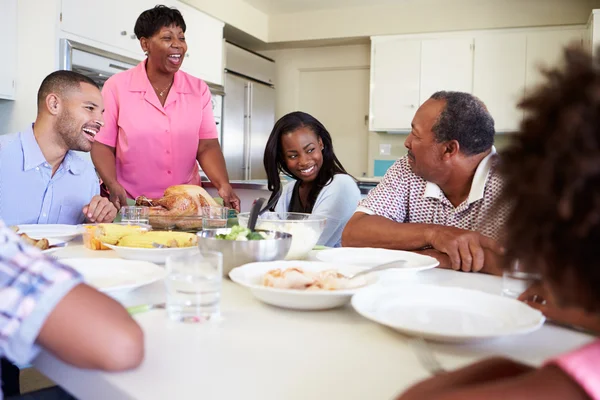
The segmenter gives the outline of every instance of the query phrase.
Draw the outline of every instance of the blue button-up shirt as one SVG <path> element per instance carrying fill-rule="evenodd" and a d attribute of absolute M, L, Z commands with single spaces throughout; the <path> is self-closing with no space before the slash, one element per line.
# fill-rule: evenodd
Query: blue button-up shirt
<path fill-rule="evenodd" d="M 8 225 L 27 224 L 80 224 L 86 219 L 81 209 L 90 202 L 91 198 L 100 192 L 99 180 L 91 163 L 82 159 L 74 151 L 68 151 L 63 161 L 52 177 L 52 167 L 46 160 L 33 134 L 33 126 L 26 130 L 16 134 L 0 135 L 0 216 Z"/>

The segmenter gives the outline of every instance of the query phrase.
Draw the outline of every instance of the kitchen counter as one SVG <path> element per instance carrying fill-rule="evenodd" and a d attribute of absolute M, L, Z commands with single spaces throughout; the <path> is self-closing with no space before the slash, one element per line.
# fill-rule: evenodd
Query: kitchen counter
<path fill-rule="evenodd" d="M 230 183 L 233 189 L 238 189 L 259 190 L 264 190 L 268 191 L 267 180 L 263 179 L 261 180 L 231 180 Z M 214 184 L 209 181 L 202 181 L 202 186 L 206 188 L 215 188 Z"/>

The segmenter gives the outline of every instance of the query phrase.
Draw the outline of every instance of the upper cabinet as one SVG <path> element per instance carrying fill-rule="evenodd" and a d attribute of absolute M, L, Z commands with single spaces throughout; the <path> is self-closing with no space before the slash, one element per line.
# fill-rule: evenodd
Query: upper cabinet
<path fill-rule="evenodd" d="M 127 56 L 143 59 L 144 55 L 139 42 L 134 33 L 134 27 L 137 19 L 142 12 L 155 6 L 155 2 L 148 0 L 129 0 L 125 1 L 111 0 L 105 0 L 101 2 L 88 2 L 84 4 L 78 0 L 62 0 L 61 17 L 60 27 L 62 31 L 86 40 L 88 45 L 101 44 L 109 47 L 113 50 Z M 223 63 L 223 23 L 182 2 L 173 0 L 164 4 L 177 8 L 183 15 L 186 25 L 186 41 L 188 45 L 188 51 L 182 66 L 182 70 L 209 82 L 222 85 Z"/>
<path fill-rule="evenodd" d="M 154 6 L 153 2 L 146 0 L 130 0 L 126 1 L 110 0 L 105 0 L 101 2 L 82 2 L 78 0 L 62 0 L 60 28 L 65 32 L 118 49 L 125 50 L 140 59 L 143 57 L 143 52 L 134 33 L 135 23 L 141 12 Z"/>
<path fill-rule="evenodd" d="M 555 31 L 532 32 L 527 34 L 527 49 L 526 72 L 526 91 L 530 91 L 540 84 L 543 78 L 542 69 L 548 67 L 557 66 L 563 55 L 565 47 L 570 46 L 574 46 L 580 48 L 584 46 L 585 30 L 564 29 Z"/>
<path fill-rule="evenodd" d="M 181 68 L 186 72 L 211 83 L 223 85 L 223 33 L 224 23 L 205 14 L 182 2 L 178 2 L 172 6 L 179 9 L 183 16 L 186 23 L 186 41 L 188 48 L 185 58 Z"/>
<path fill-rule="evenodd" d="M 372 51 L 370 104 L 370 130 L 377 131 L 389 131 L 409 129 L 412 118 L 419 105 L 420 95 L 421 51 L 421 42 L 412 40 L 383 40 L 373 44 Z"/>
<path fill-rule="evenodd" d="M 522 118 L 522 112 L 515 107 L 519 100 L 523 96 L 526 79 L 526 35 L 521 33 L 482 36 L 475 39 L 475 48 L 473 86 L 473 94 L 483 101 L 495 121 L 495 127 L 497 131 L 513 131 L 517 129 Z"/>
<path fill-rule="evenodd" d="M 3 51 L 4 55 L 3 60 L 0 64 L 0 99 L 4 99 L 13 100 L 15 93 L 15 83 L 17 67 L 17 0 L 0 0 L 0 10 L 3 10 L 0 14 L 0 35 L 3 39 Z"/>
<path fill-rule="evenodd" d="M 471 92 L 473 84 L 473 38 L 467 37 L 465 38 L 431 39 L 423 40 L 421 44 L 421 71 L 420 94 L 420 104 L 422 104 L 434 93 L 441 90 Z"/>
<path fill-rule="evenodd" d="M 414 98 L 418 99 L 417 107 L 425 101 L 435 92 L 441 90 L 463 91 L 474 94 L 484 102 L 494 118 L 497 132 L 508 132 L 517 130 L 524 114 L 516 105 L 527 91 L 540 81 L 539 65 L 555 65 L 567 44 L 582 45 L 586 31 L 583 27 L 524 29 L 383 37 L 372 37 L 370 127 L 371 131 L 408 132 L 416 109 Z"/>

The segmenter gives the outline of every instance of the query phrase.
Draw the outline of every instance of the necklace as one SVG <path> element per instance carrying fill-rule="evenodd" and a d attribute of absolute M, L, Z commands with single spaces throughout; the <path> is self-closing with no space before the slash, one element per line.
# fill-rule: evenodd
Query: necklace
<path fill-rule="evenodd" d="M 160 89 L 156 88 L 156 86 L 152 85 L 155 90 L 157 91 L 158 95 L 162 98 L 164 95 L 168 90 L 171 86 L 173 82 L 171 82 L 166 88 L 161 91 Z"/>

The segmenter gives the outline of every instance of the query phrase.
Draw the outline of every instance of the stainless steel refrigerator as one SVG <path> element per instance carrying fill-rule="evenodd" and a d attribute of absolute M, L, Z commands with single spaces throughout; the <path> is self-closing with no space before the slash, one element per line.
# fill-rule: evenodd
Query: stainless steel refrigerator
<path fill-rule="evenodd" d="M 272 60 L 241 48 L 227 42 L 225 46 L 226 55 L 225 82 L 225 95 L 223 99 L 223 127 L 221 144 L 227 167 L 229 178 L 235 180 L 266 179 L 266 174 L 263 164 L 263 156 L 266 143 L 275 121 L 275 88 L 274 84 L 275 64 Z"/>

